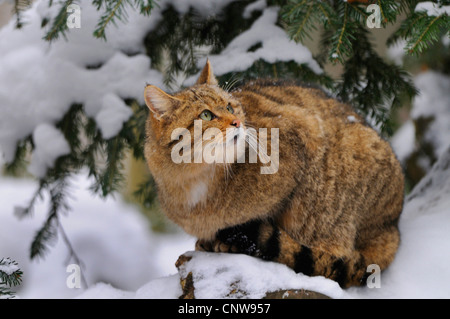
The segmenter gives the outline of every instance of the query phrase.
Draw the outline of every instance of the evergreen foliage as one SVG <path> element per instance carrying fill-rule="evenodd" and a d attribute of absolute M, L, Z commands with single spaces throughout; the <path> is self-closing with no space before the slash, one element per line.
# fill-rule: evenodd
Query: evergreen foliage
<path fill-rule="evenodd" d="M 407 42 L 405 48 L 406 53 L 417 57 L 434 45 L 443 37 L 450 37 L 450 16 L 446 13 L 442 13 L 436 16 L 430 15 L 424 10 L 415 11 L 415 7 L 420 1 L 408 1 L 408 15 L 399 28 L 388 40 L 387 44 L 392 44 L 400 39 L 405 39 Z M 450 5 L 450 1 L 446 0 L 441 1 L 431 1 L 437 4 L 438 8 L 444 5 Z"/>
<path fill-rule="evenodd" d="M 374 50 L 367 31 L 366 22 L 373 13 L 366 8 L 370 4 L 376 4 L 379 9 L 381 27 L 395 22 L 400 14 L 405 13 L 407 18 L 389 40 L 389 44 L 399 39 L 407 40 L 406 50 L 408 54 L 415 54 L 420 53 L 429 48 L 432 43 L 437 41 L 448 29 L 449 20 L 447 15 L 443 14 L 437 17 L 428 16 L 426 12 L 413 12 L 419 1 L 323 1 L 317 2 L 301 0 L 274 1 L 282 6 L 281 17 L 288 33 L 293 40 L 301 41 L 310 36 L 311 31 L 319 28 L 323 30 L 321 38 L 321 53 L 317 60 L 324 64 L 327 60 L 333 63 L 341 63 L 344 67 L 342 78 L 334 87 L 334 92 L 345 102 L 349 102 L 363 115 L 381 128 L 383 133 L 392 134 L 389 111 L 400 105 L 404 99 L 410 100 L 417 92 L 407 73 L 399 67 L 382 59 Z"/>
<path fill-rule="evenodd" d="M 40 180 L 38 188 L 26 207 L 16 207 L 15 212 L 20 218 L 32 215 L 34 204 L 42 198 L 44 193 L 48 193 L 50 197 L 49 209 L 46 220 L 36 234 L 30 248 L 30 258 L 44 257 L 48 246 L 53 243 L 58 233 L 58 228 L 62 228 L 58 220 L 59 214 L 70 209 L 68 202 L 68 194 L 70 190 L 68 179 L 70 175 L 75 174 L 83 168 L 88 167 L 89 176 L 94 177 L 95 182 L 91 187 L 92 192 L 102 197 L 111 195 L 120 188 L 124 178 L 123 173 L 123 160 L 127 151 L 131 151 L 136 158 L 143 158 L 143 152 L 145 125 L 148 112 L 146 107 L 133 102 L 132 106 L 135 112 L 135 116 L 127 122 L 117 136 L 104 140 L 93 119 L 87 117 L 80 104 L 74 104 L 62 119 L 57 123 L 56 127 L 61 129 L 71 148 L 71 153 L 61 157 L 56 160 L 53 168 L 49 169 L 45 177 Z M 21 166 L 20 162 L 24 160 L 23 151 L 17 151 L 18 156 L 4 170 L 11 173 L 17 168 Z M 29 136 L 24 143 L 32 145 L 32 140 Z"/>
<path fill-rule="evenodd" d="M 14 297 L 14 292 L 10 288 L 14 286 L 17 286 L 21 284 L 23 272 L 19 268 L 17 262 L 8 258 L 0 258 L 0 299 L 4 298 L 8 299 Z"/>
<path fill-rule="evenodd" d="M 16 22 L 15 24 L 18 29 L 22 28 L 24 21 L 23 23 L 22 16 L 22 12 L 28 8 L 31 4 L 32 1 L 30 0 L 14 0 L 13 7 L 13 13 L 15 14 Z"/>

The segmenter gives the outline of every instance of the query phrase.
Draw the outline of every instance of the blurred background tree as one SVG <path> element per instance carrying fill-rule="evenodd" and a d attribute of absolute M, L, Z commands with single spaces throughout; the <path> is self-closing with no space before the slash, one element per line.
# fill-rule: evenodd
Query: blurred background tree
<path fill-rule="evenodd" d="M 254 78 L 289 78 L 321 86 L 334 96 L 350 104 L 373 126 L 388 139 L 403 124 L 402 114 L 408 113 L 417 92 L 412 75 L 424 69 L 432 69 L 448 75 L 450 71 L 449 58 L 449 1 L 386 0 L 382 1 L 346 1 L 338 0 L 316 1 L 294 0 L 230 0 L 217 4 L 201 6 L 201 1 L 139 0 L 95 0 L 91 3 L 100 14 L 92 35 L 100 41 L 109 41 L 109 36 L 106 31 L 114 25 L 118 28 L 127 23 L 130 11 L 137 11 L 151 19 L 156 9 L 159 17 L 153 21 L 150 30 L 142 39 L 144 52 L 125 52 L 129 55 L 144 54 L 150 58 L 152 68 L 161 73 L 167 89 L 174 91 L 190 84 L 189 80 L 198 73 L 206 56 L 220 57 L 226 53 L 231 42 L 252 28 L 270 6 L 277 12 L 276 27 L 284 30 L 291 40 L 309 48 L 318 64 L 324 72 L 317 72 L 307 63 L 300 63 L 294 59 L 257 59 L 245 69 L 231 69 L 218 75 L 220 85 L 231 87 Z M 86 167 L 95 181 L 92 187 L 92 192 L 105 198 L 121 190 L 129 200 L 139 204 L 150 218 L 155 229 L 164 231 L 168 226 L 158 207 L 154 182 L 146 170 L 143 155 L 144 131 L 148 110 L 135 97 L 123 98 L 133 113 L 116 136 L 104 138 L 95 120 L 86 114 L 83 105 L 74 101 L 69 110 L 55 125 L 63 134 L 70 147 L 70 153 L 59 157 L 40 180 L 39 187 L 27 206 L 16 211 L 22 216 L 30 213 L 36 200 L 45 192 L 49 193 L 51 201 L 47 220 L 37 233 L 31 246 L 31 257 L 42 256 L 48 244 L 58 233 L 58 215 L 69 208 L 66 200 L 69 191 L 65 181 L 71 175 Z M 416 140 L 415 149 L 402 159 L 410 189 L 427 171 L 420 163 L 424 157 L 429 158 L 429 167 L 436 159 L 435 149 L 425 137 L 427 128 L 434 119 L 418 117 L 414 120 Z M 67 41 L 67 35 L 71 32 L 66 23 L 69 16 L 68 7 L 73 4 L 84 5 L 78 1 L 53 1 L 47 3 L 53 14 L 42 19 L 42 39 L 51 45 L 57 41 Z M 30 135 L 18 142 L 14 158 L 4 165 L 5 174 L 21 174 L 35 143 Z M 13 0 L 16 28 L 24 27 L 23 13 L 31 6 L 31 1 Z M 401 63 L 388 59 L 378 50 L 380 32 L 384 33 L 381 45 L 400 48 Z M 246 50 L 249 55 L 265 48 L 263 42 L 256 42 Z"/>

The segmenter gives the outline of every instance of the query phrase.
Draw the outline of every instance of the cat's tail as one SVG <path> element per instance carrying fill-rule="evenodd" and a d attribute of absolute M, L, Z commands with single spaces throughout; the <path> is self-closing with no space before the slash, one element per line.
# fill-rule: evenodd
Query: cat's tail
<path fill-rule="evenodd" d="M 268 227 L 264 230 L 260 230 L 259 247 L 261 247 L 259 253 L 261 258 L 268 260 L 276 261 L 287 265 L 295 271 L 310 276 L 323 276 L 337 281 L 340 286 L 344 288 L 351 286 L 359 286 L 366 285 L 367 279 L 373 274 L 386 268 L 393 260 L 399 244 L 399 233 L 396 225 L 380 233 L 377 237 L 370 240 L 370 246 L 360 247 L 348 255 L 344 256 L 338 256 L 327 250 L 301 245 L 293 239 L 283 230 L 276 227 Z"/>
<path fill-rule="evenodd" d="M 216 240 L 210 242 L 198 241 L 196 246 L 197 250 L 223 252 L 242 253 L 285 264 L 297 272 L 310 276 L 323 276 L 335 280 L 342 288 L 365 285 L 367 280 L 374 271 L 380 271 L 386 268 L 393 260 L 399 244 L 399 234 L 396 221 L 387 227 L 379 228 L 378 232 L 365 241 L 370 244 L 354 248 L 348 255 L 333 253 L 333 249 L 329 247 L 309 247 L 296 241 L 285 231 L 272 222 L 268 221 L 252 221 L 244 224 L 224 229 L 218 232 Z"/>

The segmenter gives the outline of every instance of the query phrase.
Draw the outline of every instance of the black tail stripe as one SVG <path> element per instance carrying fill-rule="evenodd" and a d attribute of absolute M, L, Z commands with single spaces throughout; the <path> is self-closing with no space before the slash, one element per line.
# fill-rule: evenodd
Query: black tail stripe
<path fill-rule="evenodd" d="M 270 237 L 267 241 L 264 246 L 264 250 L 262 251 L 262 255 L 261 257 L 266 260 L 275 260 L 280 254 L 280 239 L 279 237 L 280 233 L 277 227 L 275 226 L 274 225 L 272 233 Z"/>
<path fill-rule="evenodd" d="M 345 287 L 345 285 L 348 279 L 348 267 L 346 263 L 342 259 L 338 259 L 333 263 L 332 268 L 332 273 L 331 277 L 342 287 Z"/>
<path fill-rule="evenodd" d="M 314 272 L 314 262 L 312 253 L 311 249 L 303 245 L 302 245 L 300 251 L 294 255 L 294 271 L 298 273 L 300 272 L 306 275 L 312 275 Z"/>

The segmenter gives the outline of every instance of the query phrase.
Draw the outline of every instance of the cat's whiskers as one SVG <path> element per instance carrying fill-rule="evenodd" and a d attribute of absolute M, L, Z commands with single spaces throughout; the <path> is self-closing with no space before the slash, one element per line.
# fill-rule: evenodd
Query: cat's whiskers
<path fill-rule="evenodd" d="M 242 77 L 238 77 L 238 75 L 237 74 L 233 74 L 229 81 L 225 82 L 225 86 L 221 88 L 225 91 L 228 92 L 235 86 L 235 84 L 242 80 Z"/>
<path fill-rule="evenodd" d="M 221 152 L 219 155 L 215 154 L 215 156 L 222 156 L 222 161 L 220 162 L 215 161 L 213 162 L 214 168 L 215 168 L 217 164 L 223 164 L 224 176 L 226 184 L 226 186 L 233 176 L 234 176 L 231 163 L 229 163 L 226 159 L 226 150 L 228 145 L 226 137 L 226 135 L 221 134 L 217 134 L 212 140 L 207 141 L 204 146 L 208 145 L 212 148 L 217 149 L 218 145 L 221 150 Z"/>
<path fill-rule="evenodd" d="M 268 157 L 267 151 L 265 147 L 258 139 L 258 137 L 252 134 L 246 134 L 246 139 L 249 146 L 250 147 L 257 153 L 262 163 L 268 163 L 270 160 L 269 155 Z"/>

